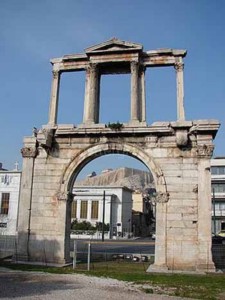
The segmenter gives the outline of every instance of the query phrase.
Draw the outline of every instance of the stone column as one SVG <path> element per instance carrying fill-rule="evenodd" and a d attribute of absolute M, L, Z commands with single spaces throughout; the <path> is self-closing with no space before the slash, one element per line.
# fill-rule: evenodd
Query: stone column
<path fill-rule="evenodd" d="M 167 228 L 167 208 L 168 196 L 166 193 L 158 192 L 155 200 L 156 208 L 156 231 L 155 252 L 155 259 L 154 264 L 150 265 L 148 269 L 147 268 L 147 272 L 163 272 L 168 270 L 167 261 L 167 238 L 166 234 Z"/>
<path fill-rule="evenodd" d="M 178 121 L 180 121 L 185 120 L 184 103 L 184 91 L 183 76 L 183 72 L 184 66 L 183 62 L 176 62 L 174 66 L 176 70 L 177 91 L 177 117 Z"/>
<path fill-rule="evenodd" d="M 141 109 L 140 114 L 140 121 L 142 122 L 146 122 L 146 102 L 145 85 L 145 71 L 146 69 L 143 65 L 140 70 L 139 85 L 139 96 L 141 100 L 141 106 L 140 104 Z"/>
<path fill-rule="evenodd" d="M 87 121 L 88 110 L 89 100 L 89 91 L 90 75 L 90 68 L 89 66 L 86 70 L 86 74 L 85 87 L 85 97 L 84 102 L 83 119 L 83 120 L 84 125 Z"/>
<path fill-rule="evenodd" d="M 97 64 L 90 64 L 90 65 L 87 70 L 86 77 L 85 103 L 84 112 L 84 123 L 87 124 L 91 124 L 96 123 L 99 121 L 97 119 L 99 114 L 97 110 L 99 109 L 98 104 L 98 97 L 99 91 L 98 93 L 99 87 L 99 78 Z"/>
<path fill-rule="evenodd" d="M 18 220 L 18 234 L 17 249 L 17 253 L 15 259 L 25 261 L 29 261 L 30 257 L 30 245 L 29 245 L 31 230 L 31 217 L 32 197 L 33 185 L 34 165 L 34 161 L 37 155 L 36 140 L 35 138 L 30 138 L 30 143 L 29 147 L 24 147 L 21 151 L 23 158 L 23 169 L 21 181 L 21 190 L 19 203 Z"/>
<path fill-rule="evenodd" d="M 56 125 L 57 123 L 58 104 L 59 89 L 60 81 L 60 72 L 58 71 L 54 71 L 53 69 L 53 77 L 52 82 L 51 95 L 49 111 L 49 120 L 48 124 L 52 126 Z"/>
<path fill-rule="evenodd" d="M 138 82 L 139 80 L 139 66 L 138 62 L 134 61 L 132 62 L 131 63 L 131 123 L 134 122 L 139 122 L 140 120 L 140 111 L 139 94 L 138 88 L 139 86 Z"/>
<path fill-rule="evenodd" d="M 100 106 L 100 89 L 101 73 L 100 75 L 98 71 L 97 80 L 96 95 L 95 110 L 95 123 L 99 123 Z"/>

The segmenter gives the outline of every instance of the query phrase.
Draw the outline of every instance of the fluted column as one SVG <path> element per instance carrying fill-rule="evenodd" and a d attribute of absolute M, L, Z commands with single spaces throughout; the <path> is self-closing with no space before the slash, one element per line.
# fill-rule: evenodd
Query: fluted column
<path fill-rule="evenodd" d="M 145 85 L 145 67 L 142 67 L 140 71 L 139 86 L 139 91 L 141 102 L 141 108 L 140 115 L 141 122 L 146 122 L 146 102 Z"/>
<path fill-rule="evenodd" d="M 60 84 L 60 72 L 58 71 L 54 71 L 53 69 L 52 73 L 53 75 L 51 91 L 51 95 L 49 111 L 49 120 L 48 124 L 53 126 L 57 124 L 58 105 L 59 88 Z"/>
<path fill-rule="evenodd" d="M 99 87 L 99 78 L 97 64 L 89 64 L 91 65 L 87 68 L 86 75 L 85 98 L 84 113 L 84 118 L 83 122 L 86 123 L 93 124 L 91 123 L 96 123 L 98 122 L 97 117 L 98 119 L 98 111 L 96 110 L 99 110 L 98 103 L 98 97 L 99 91 L 98 93 Z"/>
<path fill-rule="evenodd" d="M 184 89 L 183 76 L 183 72 L 184 66 L 183 62 L 179 62 L 175 64 L 176 73 L 177 89 L 177 117 L 178 121 L 180 121 L 185 120 L 184 103 Z"/>
<path fill-rule="evenodd" d="M 84 102 L 83 119 L 83 120 L 84 125 L 87 121 L 88 115 L 88 111 L 89 95 L 89 91 L 90 75 L 90 68 L 89 66 L 86 70 L 86 74 L 85 87 L 85 95 Z"/>
<path fill-rule="evenodd" d="M 131 122 L 135 122 L 140 121 L 140 114 L 139 95 L 139 86 L 138 82 L 139 76 L 139 66 L 138 62 L 134 61 L 135 62 L 131 62 Z"/>

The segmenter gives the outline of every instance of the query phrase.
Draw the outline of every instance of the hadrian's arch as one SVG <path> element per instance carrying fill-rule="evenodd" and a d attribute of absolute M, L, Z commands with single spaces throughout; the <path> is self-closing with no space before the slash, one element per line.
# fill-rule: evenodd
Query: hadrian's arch
<path fill-rule="evenodd" d="M 211 255 L 211 199 L 210 176 L 210 161 L 213 151 L 213 140 L 219 127 L 218 120 L 197 120 L 189 121 L 185 120 L 183 80 L 183 59 L 186 54 L 186 50 L 167 49 L 153 50 L 145 52 L 140 44 L 125 42 L 114 38 L 103 43 L 87 48 L 84 54 L 65 55 L 61 58 L 52 59 L 53 70 L 52 87 L 48 123 L 30 137 L 25 137 L 22 151 L 23 159 L 23 169 L 19 209 L 18 232 L 18 249 L 17 254 L 20 260 L 29 261 L 64 263 L 69 262 L 69 205 L 73 184 L 79 171 L 91 160 L 104 154 L 117 153 L 125 154 L 135 157 L 145 164 L 151 171 L 154 177 L 157 191 L 156 204 L 157 202 L 155 262 L 148 271 L 176 270 L 191 271 L 211 271 L 215 270 Z M 145 76 L 145 69 L 154 67 L 173 67 L 176 73 L 177 93 L 177 120 L 170 122 L 159 121 L 149 125 L 146 121 Z M 118 128 L 112 127 L 99 123 L 100 79 L 103 74 L 131 74 L 130 121 Z M 60 78 L 64 72 L 77 72 L 86 71 L 83 124 L 57 124 L 58 99 Z"/>

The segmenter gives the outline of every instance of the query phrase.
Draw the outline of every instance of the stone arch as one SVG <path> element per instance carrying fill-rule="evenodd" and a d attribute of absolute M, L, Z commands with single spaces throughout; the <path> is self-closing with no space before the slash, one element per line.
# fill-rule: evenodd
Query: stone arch
<path fill-rule="evenodd" d="M 154 180 L 156 189 L 159 196 L 157 200 L 156 228 L 156 246 L 158 250 L 156 252 L 154 266 L 159 266 L 163 269 L 166 265 L 166 216 L 165 211 L 169 197 L 167 190 L 166 181 L 162 171 L 160 167 L 150 155 L 140 147 L 134 144 L 114 142 L 109 142 L 107 143 L 100 143 L 91 146 L 81 151 L 75 156 L 67 166 L 62 174 L 60 188 L 58 195 L 63 200 L 67 200 L 67 218 L 66 223 L 69 229 L 70 226 L 69 210 L 72 191 L 76 177 L 84 166 L 94 159 L 103 155 L 116 153 L 121 154 L 126 154 L 137 159 L 146 165 L 149 170 L 151 170 Z M 160 225 L 160 234 L 157 233 Z M 67 236 L 67 241 L 69 240 L 69 236 Z M 68 234 L 69 230 L 66 231 Z"/>
<path fill-rule="evenodd" d="M 137 159 L 146 165 L 148 169 L 152 172 L 157 191 L 161 193 L 167 193 L 166 182 L 161 169 L 151 156 L 142 149 L 136 145 L 135 146 L 127 143 L 110 142 L 108 143 L 103 143 L 88 147 L 73 158 L 71 162 L 67 166 L 64 171 L 61 178 L 61 184 L 60 188 L 59 193 L 66 196 L 66 194 L 72 192 L 72 189 L 77 176 L 83 167 L 91 161 L 96 158 L 107 154 L 111 154 L 115 153 L 128 155 Z"/>

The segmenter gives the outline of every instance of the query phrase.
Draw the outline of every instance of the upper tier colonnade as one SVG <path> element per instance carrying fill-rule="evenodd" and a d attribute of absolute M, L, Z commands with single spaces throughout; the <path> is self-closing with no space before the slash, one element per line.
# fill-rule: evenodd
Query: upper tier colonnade
<path fill-rule="evenodd" d="M 146 108 L 145 85 L 145 74 L 146 68 L 173 66 L 176 72 L 177 92 L 177 121 L 185 121 L 184 100 L 184 95 L 183 72 L 184 66 L 183 59 L 186 55 L 186 50 L 164 49 L 153 50 L 144 52 L 141 44 L 122 41 L 118 39 L 114 38 L 103 43 L 87 48 L 84 54 L 78 54 L 66 55 L 61 58 L 56 58 L 51 60 L 53 67 L 53 74 L 49 114 L 48 127 L 54 127 L 57 123 L 58 102 L 60 83 L 60 77 L 63 72 L 69 72 L 86 71 L 86 77 L 84 102 L 83 127 L 99 123 L 100 95 L 100 87 L 101 75 L 110 74 L 131 74 L 131 93 L 130 98 L 131 104 L 130 121 L 128 125 L 146 125 Z"/>

